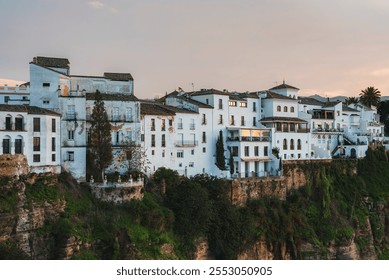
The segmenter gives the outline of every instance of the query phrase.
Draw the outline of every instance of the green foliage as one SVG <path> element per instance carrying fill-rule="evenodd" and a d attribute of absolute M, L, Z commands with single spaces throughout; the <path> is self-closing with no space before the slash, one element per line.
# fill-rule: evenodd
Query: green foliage
<path fill-rule="evenodd" d="M 370 106 L 376 106 L 379 104 L 381 95 L 379 90 L 373 87 L 374 86 L 370 86 L 365 89 L 361 91 L 360 96 L 360 102 L 364 105 L 370 108 L 372 107 Z"/>
<path fill-rule="evenodd" d="M 0 260 L 26 260 L 30 259 L 29 256 L 20 249 L 15 242 L 13 242 L 8 240 L 6 241 L 0 242 Z"/>
<path fill-rule="evenodd" d="M 111 127 L 102 97 L 100 92 L 97 90 L 96 92 L 94 105 L 93 110 L 91 117 L 90 139 L 89 146 L 90 157 L 92 166 L 98 171 L 99 175 L 96 179 L 102 180 L 102 173 L 104 169 L 111 163 L 112 159 L 111 131 Z"/>
<path fill-rule="evenodd" d="M 161 167 L 155 172 L 153 176 L 153 180 L 158 184 L 165 184 L 167 189 L 169 188 L 173 188 L 177 186 L 179 184 L 180 180 L 179 176 L 177 171 Z"/>
<path fill-rule="evenodd" d="M 36 202 L 53 201 L 58 199 L 61 198 L 61 197 L 56 186 L 50 186 L 45 183 L 43 179 L 39 179 L 37 182 L 32 185 L 27 185 L 26 188 L 25 193 L 27 198 Z"/>
<path fill-rule="evenodd" d="M 380 116 L 380 122 L 384 124 L 385 137 L 389 135 L 389 100 L 385 100 L 387 101 L 382 101 L 378 104 L 377 109 L 377 111 Z"/>
<path fill-rule="evenodd" d="M 6 213 L 15 212 L 17 208 L 18 197 L 18 193 L 17 189 L 13 188 L 15 189 L 5 189 L 1 192 L 0 193 L 0 213 Z"/>
<path fill-rule="evenodd" d="M 216 144 L 216 166 L 221 170 L 225 170 L 227 169 L 225 163 L 225 157 L 224 153 L 225 153 L 224 145 L 223 134 L 222 130 L 220 130 L 218 138 Z"/>

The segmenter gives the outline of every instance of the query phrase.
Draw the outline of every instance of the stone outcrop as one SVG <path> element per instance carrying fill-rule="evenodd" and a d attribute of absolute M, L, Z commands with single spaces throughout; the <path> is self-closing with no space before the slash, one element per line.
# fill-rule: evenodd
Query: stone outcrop
<path fill-rule="evenodd" d="M 2 154 L 4 155 L 0 155 L 0 176 L 4 176 L 13 177 L 15 176 L 18 177 L 21 175 L 27 175 L 29 171 L 29 168 L 26 156 L 19 154 L 14 155 L 8 154 Z"/>

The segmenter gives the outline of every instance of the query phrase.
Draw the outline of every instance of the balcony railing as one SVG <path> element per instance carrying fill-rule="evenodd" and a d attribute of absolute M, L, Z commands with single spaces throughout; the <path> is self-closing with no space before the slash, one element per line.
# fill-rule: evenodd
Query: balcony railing
<path fill-rule="evenodd" d="M 268 142 L 270 141 L 270 137 L 227 137 L 227 141 L 232 142 Z"/>
<path fill-rule="evenodd" d="M 75 120 L 77 117 L 77 113 L 73 112 L 75 113 L 67 113 L 64 115 L 64 119 L 67 120 Z"/>
<path fill-rule="evenodd" d="M 175 144 L 176 147 L 193 147 L 198 146 L 198 141 L 193 141 L 194 140 L 190 141 L 176 141 Z"/>
<path fill-rule="evenodd" d="M 183 129 L 183 123 L 177 123 L 177 128 L 179 129 Z"/>
<path fill-rule="evenodd" d="M 195 130 L 195 124 L 190 124 L 190 130 Z"/>

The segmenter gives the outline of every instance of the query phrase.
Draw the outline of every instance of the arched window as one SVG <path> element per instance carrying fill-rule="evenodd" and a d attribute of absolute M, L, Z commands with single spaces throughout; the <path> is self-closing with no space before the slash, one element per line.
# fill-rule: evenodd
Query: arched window
<path fill-rule="evenodd" d="M 7 116 L 6 114 L 5 121 L 5 130 L 12 130 L 12 116 L 8 114 Z"/>
<path fill-rule="evenodd" d="M 288 112 L 288 110 L 287 106 L 284 106 L 284 112 Z"/>
<path fill-rule="evenodd" d="M 281 106 L 278 105 L 277 108 L 277 112 L 281 112 Z"/>
<path fill-rule="evenodd" d="M 301 150 L 301 141 L 299 138 L 297 141 L 297 150 Z"/>
<path fill-rule="evenodd" d="M 284 139 L 283 142 L 283 149 L 286 150 L 288 149 L 287 144 L 287 139 Z"/>
<path fill-rule="evenodd" d="M 290 149 L 293 150 L 294 150 L 294 141 L 292 138 L 290 141 Z"/>
<path fill-rule="evenodd" d="M 3 148 L 3 149 L 2 153 L 5 154 L 10 154 L 11 152 L 11 137 L 7 135 L 3 138 L 2 144 Z"/>
<path fill-rule="evenodd" d="M 23 117 L 24 116 L 18 115 L 15 118 L 15 130 L 19 131 L 23 131 L 24 130 Z"/>
<path fill-rule="evenodd" d="M 23 154 L 23 137 L 19 135 L 18 135 L 15 140 L 15 154 Z"/>
<path fill-rule="evenodd" d="M 321 143 L 321 137 L 322 136 L 318 135 L 318 143 Z"/>
<path fill-rule="evenodd" d="M 293 105 L 290 109 L 290 112 L 293 113 L 294 113 L 294 109 Z"/>

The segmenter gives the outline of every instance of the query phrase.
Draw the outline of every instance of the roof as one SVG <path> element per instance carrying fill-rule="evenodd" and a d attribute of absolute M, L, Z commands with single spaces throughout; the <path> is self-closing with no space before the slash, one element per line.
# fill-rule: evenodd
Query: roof
<path fill-rule="evenodd" d="M 314 98 L 308 97 L 299 97 L 300 104 L 312 105 L 319 106 L 323 106 L 324 103 Z"/>
<path fill-rule="evenodd" d="M 187 109 L 161 104 L 160 104 L 156 102 L 141 102 L 141 115 L 174 115 L 178 113 L 199 114 L 198 113 Z"/>
<path fill-rule="evenodd" d="M 129 73 L 111 73 L 105 72 L 104 74 L 104 78 L 105 78 L 116 81 L 133 81 L 133 78 L 131 74 Z"/>
<path fill-rule="evenodd" d="M 270 89 L 270 90 L 285 89 L 289 89 L 287 88 L 292 89 L 298 90 L 300 89 L 289 85 L 285 83 L 285 80 L 283 83 Z"/>
<path fill-rule="evenodd" d="M 117 101 L 138 101 L 138 98 L 131 94 L 118 94 L 120 93 L 114 94 L 100 93 L 102 100 Z M 95 100 L 96 98 L 96 92 L 92 92 L 94 93 L 86 93 L 86 100 Z"/>
<path fill-rule="evenodd" d="M 359 112 L 359 111 L 353 108 L 348 107 L 347 105 L 343 105 L 342 108 L 343 111 L 358 112 Z"/>
<path fill-rule="evenodd" d="M 333 107 L 339 104 L 339 103 L 343 103 L 340 101 L 331 101 L 333 102 L 328 102 L 324 103 L 322 107 L 324 108 L 327 107 Z"/>
<path fill-rule="evenodd" d="M 286 122 L 303 123 L 307 123 L 307 121 L 302 119 L 291 117 L 265 117 L 260 120 L 260 122 Z"/>
<path fill-rule="evenodd" d="M 190 94 L 188 93 L 183 93 L 176 91 L 174 91 L 159 99 L 160 102 L 164 102 L 167 97 L 174 97 L 192 104 L 197 106 L 200 108 L 207 108 L 211 109 L 214 107 L 212 106 L 190 98 Z"/>
<path fill-rule="evenodd" d="M 56 116 L 60 116 L 61 114 L 58 113 L 53 111 L 34 106 L 20 105 L 16 105 L 0 104 L 0 111 L 15 112 L 25 112 L 29 114 L 52 115 Z"/>
<path fill-rule="evenodd" d="M 189 92 L 188 94 L 192 96 L 201 95 L 213 95 L 211 94 L 220 95 L 230 95 L 231 93 L 225 90 L 223 91 L 217 90 L 212 88 L 210 89 L 203 89 L 199 91 Z"/>
<path fill-rule="evenodd" d="M 141 102 L 141 107 L 140 105 L 141 110 L 140 114 L 143 115 L 174 115 L 176 114 L 172 111 L 167 109 L 164 105 L 156 103 L 146 102 Z"/>
<path fill-rule="evenodd" d="M 296 100 L 296 99 L 276 93 L 270 91 L 266 91 L 266 99 L 281 99 L 292 100 Z"/>
<path fill-rule="evenodd" d="M 69 69 L 69 65 L 70 63 L 68 59 L 66 58 L 58 58 L 50 57 L 36 56 L 38 57 L 34 57 L 32 62 L 38 65 L 42 66 L 47 67 L 64 68 Z"/>

